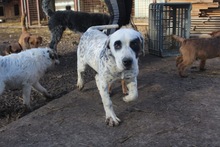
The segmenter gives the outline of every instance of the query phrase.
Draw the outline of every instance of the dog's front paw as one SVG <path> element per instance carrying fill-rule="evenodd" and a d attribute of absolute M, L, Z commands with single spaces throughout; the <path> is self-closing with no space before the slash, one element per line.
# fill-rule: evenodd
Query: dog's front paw
<path fill-rule="evenodd" d="M 81 74 L 78 73 L 77 85 L 76 83 L 76 85 L 79 90 L 82 90 L 84 86 L 84 81 L 82 77 L 81 78 Z"/>
<path fill-rule="evenodd" d="M 52 94 L 47 93 L 43 95 L 45 96 L 45 97 L 50 99 L 53 98 Z"/>
<path fill-rule="evenodd" d="M 77 88 L 80 90 L 82 90 L 84 86 L 85 85 L 81 84 L 77 83 Z"/>
<path fill-rule="evenodd" d="M 200 71 L 206 71 L 206 69 L 204 68 L 200 68 Z"/>
<path fill-rule="evenodd" d="M 115 119 L 111 117 L 107 117 L 109 118 L 106 118 L 106 125 L 108 125 L 112 127 L 117 126 L 118 126 L 120 122 L 121 122 L 119 118 L 116 117 Z"/>
<path fill-rule="evenodd" d="M 24 111 L 30 113 L 28 112 L 32 112 L 33 111 L 33 107 L 29 106 L 31 105 L 24 104 Z"/>
<path fill-rule="evenodd" d="M 182 78 L 187 78 L 189 76 L 187 74 L 180 72 L 179 71 L 179 76 Z"/>
<path fill-rule="evenodd" d="M 137 96 L 134 96 L 132 97 L 128 95 L 124 97 L 123 96 L 123 101 L 128 102 L 129 102 L 133 101 L 137 99 Z"/>

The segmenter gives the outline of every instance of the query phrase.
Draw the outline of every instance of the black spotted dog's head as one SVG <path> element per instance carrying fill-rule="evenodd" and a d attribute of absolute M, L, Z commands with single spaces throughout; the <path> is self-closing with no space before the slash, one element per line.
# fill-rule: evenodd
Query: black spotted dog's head
<path fill-rule="evenodd" d="M 120 29 L 111 35 L 109 39 L 108 46 L 112 53 L 115 58 L 116 64 L 118 69 L 122 71 L 125 70 L 131 70 L 136 67 L 138 67 L 138 57 L 142 49 L 143 39 L 141 33 L 134 30 L 133 29 L 123 28 L 124 29 Z"/>

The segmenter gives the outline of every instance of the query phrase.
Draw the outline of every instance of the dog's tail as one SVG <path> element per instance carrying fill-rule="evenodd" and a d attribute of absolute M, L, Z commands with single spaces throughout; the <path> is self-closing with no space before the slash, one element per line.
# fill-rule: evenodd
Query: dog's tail
<path fill-rule="evenodd" d="M 87 30 L 92 29 L 99 30 L 103 30 L 110 29 L 117 28 L 120 26 L 117 24 L 114 24 L 110 25 L 100 25 L 96 26 L 92 26 Z"/>
<path fill-rule="evenodd" d="M 185 40 L 185 38 L 179 36 L 173 35 L 172 37 L 177 41 L 181 43 L 183 43 Z"/>
<path fill-rule="evenodd" d="M 27 31 L 25 19 L 26 15 L 26 13 L 24 13 L 23 15 L 22 13 L 21 20 L 22 32 L 23 32 Z"/>
<path fill-rule="evenodd" d="M 45 14 L 49 17 L 51 17 L 54 13 L 54 11 L 53 11 L 49 8 L 50 2 L 52 0 L 42 0 L 42 8 Z"/>

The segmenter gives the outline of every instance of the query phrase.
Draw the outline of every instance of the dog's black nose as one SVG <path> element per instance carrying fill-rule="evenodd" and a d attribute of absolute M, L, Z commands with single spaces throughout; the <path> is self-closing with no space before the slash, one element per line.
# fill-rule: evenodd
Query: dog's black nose
<path fill-rule="evenodd" d="M 122 60 L 124 67 L 125 65 L 126 69 L 130 69 L 133 61 L 131 58 L 125 58 Z"/>

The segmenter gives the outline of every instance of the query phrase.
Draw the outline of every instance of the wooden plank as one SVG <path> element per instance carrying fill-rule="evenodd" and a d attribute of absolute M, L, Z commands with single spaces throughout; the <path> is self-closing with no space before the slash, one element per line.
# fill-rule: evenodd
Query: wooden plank
<path fill-rule="evenodd" d="M 133 23 L 137 26 L 147 26 L 149 24 L 147 23 Z"/>
<path fill-rule="evenodd" d="M 191 22 L 191 25 L 217 25 L 217 27 L 220 23 L 220 21 L 215 21 L 217 22 Z"/>
<path fill-rule="evenodd" d="M 214 1 L 212 0 L 167 0 L 167 2 L 184 2 L 197 3 L 211 3 Z"/>
<path fill-rule="evenodd" d="M 217 13 L 210 12 L 212 13 L 205 13 L 209 16 L 220 16 L 220 12 L 215 12 Z"/>
<path fill-rule="evenodd" d="M 209 34 L 214 31 L 218 31 L 216 30 L 209 30 L 205 31 L 201 30 L 203 31 L 190 31 L 190 34 Z"/>
<path fill-rule="evenodd" d="M 193 20 L 205 20 L 209 19 L 214 20 L 219 19 L 220 21 L 220 17 L 200 17 L 196 16 L 198 17 L 195 16 L 190 18 Z"/>
<path fill-rule="evenodd" d="M 202 26 L 204 27 L 198 26 L 195 27 L 193 26 L 190 28 L 195 31 L 198 30 L 216 30 L 216 29 L 220 30 L 220 26 L 206 27 Z"/>
<path fill-rule="evenodd" d="M 218 2 L 215 2 L 211 3 L 196 3 L 192 4 L 192 9 L 203 9 L 214 8 L 218 8 L 219 7 L 219 3 Z"/>
<path fill-rule="evenodd" d="M 206 28 L 208 29 L 199 29 L 195 30 L 191 29 L 190 32 L 193 33 L 193 32 L 195 33 L 198 32 L 196 33 L 201 32 L 211 32 L 219 30 L 219 28 L 211 29 L 210 29 Z"/>

